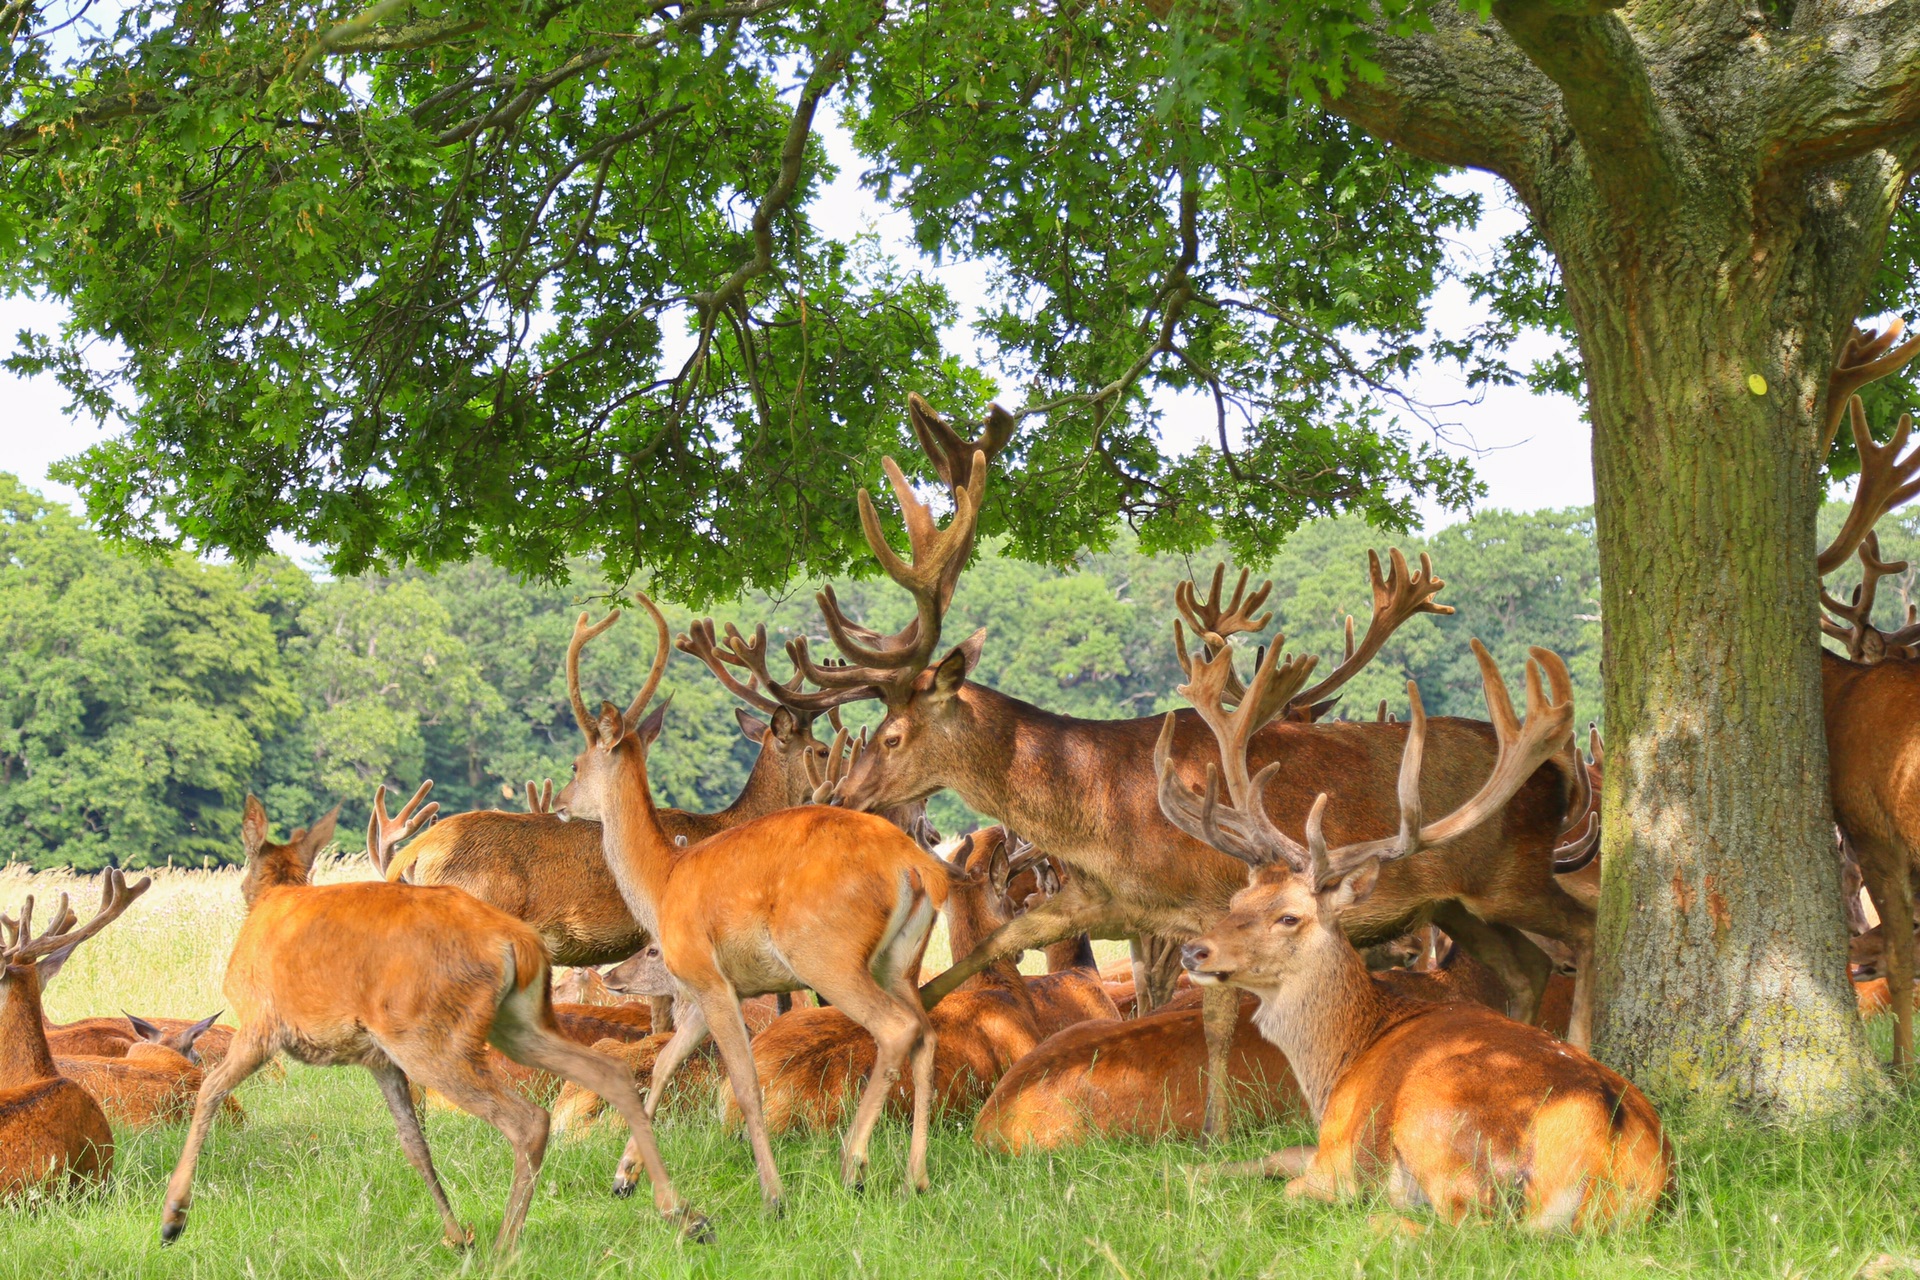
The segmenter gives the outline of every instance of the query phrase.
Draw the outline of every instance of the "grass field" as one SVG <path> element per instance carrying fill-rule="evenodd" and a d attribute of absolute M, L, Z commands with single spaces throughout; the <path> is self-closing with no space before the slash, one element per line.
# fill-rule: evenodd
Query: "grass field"
<path fill-rule="evenodd" d="M 868 1192 L 854 1196 L 837 1185 L 837 1133 L 776 1142 L 790 1201 L 785 1219 L 763 1216 L 746 1146 L 703 1113 L 667 1116 L 661 1124 L 662 1151 L 684 1194 L 715 1222 L 716 1244 L 679 1246 L 642 1197 L 617 1202 L 606 1193 L 621 1139 L 605 1132 L 552 1147 L 517 1258 L 502 1269 L 484 1246 L 463 1257 L 443 1249 L 429 1200 L 399 1151 L 386 1110 L 364 1072 L 293 1067 L 280 1079 L 257 1077 L 240 1091 L 251 1120 L 244 1131 L 218 1127 L 201 1166 L 188 1235 L 166 1251 L 157 1245 L 160 1195 L 184 1134 L 180 1127 L 122 1134 L 113 1182 L 86 1196 L 0 1210 L 0 1280 L 80 1276 L 429 1276 L 495 1273 L 531 1276 L 969 1277 L 1538 1276 L 1920 1276 L 1920 1100 L 1910 1097 L 1856 1132 L 1756 1135 L 1710 1115 L 1667 1115 L 1680 1158 L 1679 1193 L 1670 1209 L 1645 1228 L 1605 1239 L 1528 1238 L 1494 1225 L 1436 1230 L 1417 1241 L 1374 1233 L 1369 1208 L 1290 1204 L 1277 1184 L 1197 1182 L 1187 1171 L 1206 1156 L 1188 1144 L 1105 1144 L 1056 1158 L 1005 1159 L 977 1151 L 957 1121 L 935 1133 L 932 1194 L 909 1200 L 897 1190 L 905 1159 L 905 1128 L 883 1123 Z M 174 872 L 74 959 L 48 996 L 57 1019 L 130 1008 L 174 1015 L 211 1011 L 239 906 L 235 874 Z M 455 1208 L 485 1242 L 496 1228 L 509 1174 L 509 1149 L 488 1127 L 465 1116 L 432 1113 L 427 1130 Z M 1240 1158 L 1310 1137 L 1301 1129 L 1241 1132 L 1217 1155 Z M 0 904 L 10 909 L 27 890 L 45 897 L 50 878 L 0 872 Z M 347 862 L 327 869 L 332 878 L 363 874 Z"/>

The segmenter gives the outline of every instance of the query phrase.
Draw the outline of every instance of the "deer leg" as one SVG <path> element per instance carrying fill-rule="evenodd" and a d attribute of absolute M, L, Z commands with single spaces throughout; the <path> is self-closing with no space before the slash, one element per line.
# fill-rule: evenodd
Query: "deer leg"
<path fill-rule="evenodd" d="M 1544 885 L 1518 897 L 1517 901 L 1467 901 L 1460 904 L 1484 921 L 1509 926 L 1563 942 L 1572 951 L 1576 970 L 1568 1043 L 1584 1050 L 1589 1048 L 1591 1039 L 1595 913 L 1569 894 L 1550 875 Z"/>
<path fill-rule="evenodd" d="M 913 1114 L 907 1180 L 909 1191 L 925 1192 L 931 1188 L 927 1170 L 927 1153 L 934 1082 L 934 1069 L 937 1038 L 931 1021 L 919 1002 L 918 995 L 911 982 L 902 980 L 895 983 L 893 993 L 902 1005 L 920 1023 L 920 1032 L 912 1050 L 911 1063 L 913 1098 Z"/>
<path fill-rule="evenodd" d="M 1224 1162 L 1201 1167 L 1198 1172 L 1207 1177 L 1218 1178 L 1258 1177 L 1263 1178 L 1285 1177 L 1292 1178 L 1303 1174 L 1314 1158 L 1318 1148 L 1311 1145 L 1299 1145 L 1282 1149 L 1254 1160 L 1235 1162 Z"/>
<path fill-rule="evenodd" d="M 673 1015 L 674 999 L 670 996 L 646 997 L 650 1015 L 651 1030 L 655 1032 L 666 1031 L 674 1026 Z"/>
<path fill-rule="evenodd" d="M 1067 938 L 1105 923 L 1105 916 L 1092 904 L 1063 903 L 1063 896 L 1056 896 L 1035 909 L 1016 917 L 992 932 L 970 953 L 941 974 L 920 988 L 922 1007 L 930 1009 L 963 982 L 999 960 Z M 834 1004 L 839 1002 L 831 993 L 821 993 Z"/>
<path fill-rule="evenodd" d="M 682 1233 L 706 1243 L 712 1239 L 707 1220 L 687 1209 L 676 1193 L 657 1147 L 654 1132 L 628 1070 L 622 1063 L 567 1040 L 555 1030 L 537 1027 L 514 1028 L 508 1041 L 500 1045 L 502 1051 L 521 1063 L 547 1070 L 599 1095 L 622 1113 L 629 1123 L 629 1138 L 616 1171 L 613 1187 L 614 1195 L 629 1196 L 636 1182 L 635 1166 L 643 1166 L 651 1186 L 656 1210 L 665 1218 L 682 1223 Z"/>
<path fill-rule="evenodd" d="M 863 969 L 830 987 L 818 986 L 848 1017 L 872 1036 L 876 1047 L 875 1062 L 856 1109 L 843 1150 L 842 1177 L 846 1186 L 861 1187 L 867 1166 L 870 1136 L 890 1093 L 924 1029 L 921 1021 L 898 1004 Z M 931 1046 L 933 1037 L 930 1027 L 925 1029 L 925 1038 Z"/>
<path fill-rule="evenodd" d="M 437 1091 L 461 1109 L 491 1124 L 507 1139 L 514 1152 L 514 1173 L 495 1247 L 501 1256 L 512 1253 L 522 1228 L 545 1151 L 549 1129 L 549 1113 L 523 1096 L 487 1062 L 482 1045 L 462 1049 L 442 1043 L 413 1052 L 413 1046 L 383 1046 L 408 1076 Z"/>
<path fill-rule="evenodd" d="M 388 1058 L 376 1063 L 370 1062 L 366 1064 L 379 1087 L 395 1120 L 403 1152 L 426 1183 L 430 1194 L 443 1220 L 446 1244 L 453 1249 L 464 1249 L 472 1243 L 472 1232 L 460 1222 L 451 1207 L 437 1174 L 405 1073 Z"/>
<path fill-rule="evenodd" d="M 163 1208 L 161 1243 L 170 1244 L 184 1232 L 191 1199 L 191 1185 L 198 1158 L 214 1119 L 228 1095 L 273 1055 L 274 1048 L 266 1036 L 249 1033 L 251 1029 L 245 1028 L 234 1038 L 225 1057 L 205 1075 L 199 1090 L 189 1131 L 179 1160 L 169 1182 Z"/>
<path fill-rule="evenodd" d="M 1914 952 L 1912 946 L 1914 895 L 1904 858 L 1890 857 L 1877 841 L 1860 841 L 1856 845 L 1867 890 L 1880 917 L 1885 945 L 1885 958 L 1890 1006 L 1895 1020 L 1892 1063 L 1896 1076 L 1912 1071 L 1914 1006 L 1913 995 Z"/>
<path fill-rule="evenodd" d="M 1240 993 L 1238 989 L 1222 985 L 1210 985 L 1203 988 L 1202 1017 L 1207 1056 L 1206 1100 L 1202 1137 L 1215 1142 L 1224 1140 L 1229 1128 L 1228 1085 L 1228 1062 L 1238 1018 Z"/>
<path fill-rule="evenodd" d="M 761 1093 L 747 1029 L 740 1011 L 738 998 L 729 987 L 712 994 L 699 993 L 699 1009 L 703 1020 L 708 1024 L 743 1116 L 765 1204 L 777 1215 L 783 1210 L 783 1192 L 765 1124 Z M 656 1080 L 659 1076 L 659 1066 L 656 1062 Z"/>
<path fill-rule="evenodd" d="M 703 1008 L 697 1000 L 688 999 L 677 1003 L 679 1012 L 672 1035 L 656 1056 L 644 1105 L 645 1113 L 651 1121 L 663 1099 L 666 1086 L 675 1071 L 705 1040 L 709 1030 Z M 738 1017 L 738 1002 L 733 1006 Z"/>

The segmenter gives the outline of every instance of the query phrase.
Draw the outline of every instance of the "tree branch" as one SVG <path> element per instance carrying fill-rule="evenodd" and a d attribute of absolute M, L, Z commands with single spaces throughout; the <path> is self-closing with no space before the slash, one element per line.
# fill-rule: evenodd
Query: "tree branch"
<path fill-rule="evenodd" d="M 1775 88 L 1765 136 L 1775 141 L 1780 163 L 1793 167 L 1820 167 L 1886 147 L 1911 146 L 1920 130 L 1920 0 L 1886 0 L 1856 7 L 1821 6 L 1817 16 L 1780 42 L 1770 61 Z"/>
<path fill-rule="evenodd" d="M 1528 181 L 1528 155 L 1547 129 L 1557 95 L 1551 82 L 1523 56 L 1499 27 L 1479 22 L 1451 4 L 1438 4 L 1431 16 L 1433 31 L 1411 36 L 1376 34 L 1374 59 L 1383 77 L 1373 84 L 1351 76 L 1341 97 L 1328 99 L 1327 108 L 1374 136 L 1430 161 L 1489 170 L 1525 191 Z"/>

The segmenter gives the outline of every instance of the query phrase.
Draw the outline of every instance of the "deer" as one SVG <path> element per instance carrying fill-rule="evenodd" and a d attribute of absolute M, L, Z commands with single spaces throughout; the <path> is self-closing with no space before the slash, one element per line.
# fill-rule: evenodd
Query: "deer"
<path fill-rule="evenodd" d="M 1047 973 L 1025 979 L 1041 1039 L 1079 1023 L 1121 1017 L 1121 1012 L 1104 982 L 1089 937 L 1083 933 L 1043 947 Z M 998 859 L 989 863 L 988 872 L 998 893 L 999 909 L 992 927 L 997 928 L 1018 913 L 1038 905 L 1061 888 L 1064 874 L 1028 842 L 1015 840 L 1003 870 Z M 950 927 L 949 944 L 952 955 L 969 954 L 992 930 L 956 935 Z"/>
<path fill-rule="evenodd" d="M 1282 712 L 1303 676 L 1271 646 L 1241 690 L 1230 650 L 1192 660 L 1181 692 L 1216 739 L 1201 788 L 1194 788 L 1175 764 L 1183 747 L 1177 715 L 1168 714 L 1155 749 L 1159 802 L 1169 821 L 1249 869 L 1226 914 L 1183 947 L 1183 965 L 1202 986 L 1250 991 L 1259 998 L 1256 1026 L 1287 1058 L 1318 1131 L 1317 1144 L 1214 1170 L 1221 1174 L 1288 1175 L 1287 1195 L 1336 1202 L 1380 1188 L 1397 1210 L 1427 1206 L 1448 1223 L 1490 1208 L 1512 1191 L 1523 1223 L 1534 1229 L 1606 1229 L 1644 1219 L 1669 1186 L 1672 1154 L 1655 1109 L 1634 1086 L 1580 1050 L 1473 1002 L 1428 1003 L 1394 995 L 1372 978 L 1340 917 L 1362 907 L 1381 881 L 1383 867 L 1459 840 L 1504 812 L 1511 796 L 1567 742 L 1574 710 L 1564 664 L 1547 649 L 1529 650 L 1526 719 L 1517 720 L 1501 673 L 1476 640 L 1486 700 L 1498 742 L 1497 755 L 1480 789 L 1431 823 L 1424 814 L 1444 790 L 1425 776 L 1430 725 L 1413 681 L 1396 786 L 1399 830 L 1389 835 L 1328 843 L 1329 793 L 1316 795 L 1298 838 L 1276 822 L 1266 799 L 1271 778 L 1288 765 L 1273 759 L 1255 769 L 1248 749 L 1261 725 Z"/>
<path fill-rule="evenodd" d="M 646 1106 L 656 1106 L 679 1063 L 711 1034 L 742 1108 L 764 1203 L 778 1214 L 784 1199 L 760 1104 L 753 1054 L 740 1008 L 741 998 L 802 989 L 814 989 L 869 1033 L 878 1045 L 877 1066 L 849 1128 L 842 1154 L 841 1177 L 850 1187 L 864 1184 L 870 1136 L 887 1090 L 910 1059 L 915 1102 L 906 1181 L 910 1192 L 928 1189 L 926 1154 L 935 1036 L 910 981 L 935 913 L 947 899 L 947 868 L 897 827 L 873 815 L 813 804 L 781 810 L 682 847 L 671 839 L 651 798 L 645 752 L 658 733 L 664 706 L 646 714 L 670 653 L 666 620 L 648 597 L 636 592 L 659 637 L 648 680 L 625 710 L 608 701 L 592 716 L 579 690 L 579 653 L 620 618 L 617 609 L 592 626 L 582 613 L 567 652 L 568 691 L 585 742 L 570 780 L 555 799 L 556 816 L 598 821 L 606 864 L 634 921 L 659 943 L 663 962 L 687 998 L 676 1002 L 674 1036 L 656 1058 Z M 963 505 L 950 528 L 917 547 L 916 577 L 936 578 L 970 539 L 974 510 Z"/>
<path fill-rule="evenodd" d="M 139 1128 L 184 1121 L 190 1116 L 205 1073 L 185 1056 L 163 1044 L 142 1040 L 118 1055 L 56 1055 L 54 1062 L 61 1075 L 77 1083 L 95 1098 L 111 1122 L 117 1126 Z M 246 1118 L 236 1098 L 226 1098 L 220 1116 L 238 1125 Z"/>
<path fill-rule="evenodd" d="M 843 807 L 872 811 L 952 789 L 971 808 L 1030 838 L 1073 873 L 1062 893 L 1009 923 L 921 991 L 929 1008 L 994 960 L 1086 932 L 1094 937 L 1191 939 L 1223 913 L 1243 877 L 1237 864 L 1166 821 L 1156 805 L 1152 757 L 1158 719 L 1094 721 L 1055 715 L 971 679 L 983 651 L 985 632 L 977 632 L 934 661 L 943 616 L 954 582 L 917 599 L 915 621 L 896 637 L 881 637 L 845 616 L 830 588 L 816 597 L 826 629 L 848 665 L 816 663 L 803 636 L 787 645 L 788 656 L 824 698 L 858 689 L 885 702 L 884 716 L 835 797 Z M 1582 978 L 1572 1035 L 1577 1044 L 1588 1038 L 1594 914 L 1553 882 L 1552 857 L 1571 820 L 1575 747 L 1570 730 L 1562 752 L 1512 797 L 1505 817 L 1440 855 L 1395 865 L 1370 909 L 1349 919 L 1361 942 L 1384 940 L 1432 919 L 1481 955 L 1490 938 L 1502 945 L 1485 953 L 1509 984 L 1513 1012 L 1529 1018 L 1552 969 L 1520 929 L 1566 940 L 1580 957 Z M 1309 722 L 1306 718 L 1366 665 L 1400 626 L 1419 615 L 1450 611 L 1432 599 L 1443 585 L 1424 556 L 1418 573 L 1394 550 L 1384 573 L 1376 553 L 1369 556 L 1374 605 L 1365 635 L 1324 680 L 1297 693 L 1291 715 L 1266 726 L 1255 745 L 1261 759 L 1288 762 L 1270 800 L 1279 812 L 1304 814 L 1316 789 L 1329 784 L 1370 804 L 1393 769 L 1404 724 Z M 1483 722 L 1441 720 L 1435 726 L 1436 774 L 1451 795 L 1494 756 L 1494 732 Z M 908 400 L 913 427 L 949 490 L 977 443 L 964 441 L 917 396 Z M 1237 1013 L 1233 996 L 1215 992 L 1205 1020 L 1215 1079 L 1223 1077 Z M 1210 648 L 1223 627 L 1243 631 L 1241 598 L 1188 618 Z M 874 555 L 895 580 L 897 557 L 863 507 L 863 531 Z M 911 537 L 932 518 L 903 483 L 895 486 Z M 1179 716 L 1183 760 L 1204 749 L 1195 718 Z M 1224 1133 L 1225 1094 L 1211 1089 L 1206 1133 Z M 733 649 L 765 681 L 764 655 L 738 644 Z M 1353 821 L 1388 825 L 1386 816 L 1356 808 Z"/>
<path fill-rule="evenodd" d="M 1882 517 L 1920 493 L 1920 448 L 1905 453 L 1913 419 L 1903 413 L 1886 445 L 1876 443 L 1857 392 L 1865 384 L 1898 370 L 1920 352 L 1920 335 L 1902 341 L 1903 327 L 1898 320 L 1881 333 L 1855 330 L 1831 373 L 1820 441 L 1823 460 L 1845 416 L 1860 459 L 1860 482 L 1842 529 L 1817 556 L 1816 569 L 1823 578 L 1857 554 L 1863 566 L 1863 583 L 1845 603 L 1822 590 L 1822 631 L 1847 646 L 1846 657 L 1821 647 L 1822 696 L 1831 796 L 1836 822 L 1858 861 L 1860 874 L 1882 924 L 1895 938 L 1909 938 L 1915 925 L 1913 878 L 1920 870 L 1920 718 L 1920 626 L 1910 612 L 1906 625 L 1891 632 L 1880 632 L 1870 621 L 1878 581 L 1906 569 L 1905 562 L 1882 562 L 1874 529 Z M 1903 945 L 1885 949 L 1886 975 L 1894 1020 L 1892 1064 L 1896 1074 L 1913 1071 L 1914 950 Z"/>
<path fill-rule="evenodd" d="M 216 1026 L 219 1012 L 197 1021 L 161 1018 L 147 1019 L 128 1013 L 119 1018 L 92 1017 L 65 1024 L 47 1024 L 46 1033 L 50 1047 L 57 1056 L 87 1056 L 122 1057 L 140 1043 L 162 1046 L 199 1067 L 223 1057 L 232 1029 Z"/>
<path fill-rule="evenodd" d="M 44 1032 L 39 964 L 55 952 L 72 949 L 97 934 L 120 915 L 151 886 L 150 877 L 129 886 L 118 869 L 103 873 L 100 909 L 81 927 L 63 893 L 44 932 L 33 931 L 33 898 L 24 899 L 17 918 L 0 917 L 0 1117 L 0 1195 L 8 1198 L 40 1189 L 70 1189 L 108 1177 L 115 1153 L 112 1131 L 100 1106 L 81 1086 L 59 1074 Z"/>
<path fill-rule="evenodd" d="M 630 915 L 607 868 L 596 823 L 581 821 L 565 822 L 551 812 L 551 793 L 536 794 L 528 783 L 528 814 L 483 810 L 453 815 L 434 824 L 380 869 L 387 880 L 453 885 L 532 925 L 541 936 L 553 963 L 568 966 L 603 965 L 625 960 L 649 940 Z M 811 789 L 805 770 L 806 756 L 826 750 L 807 725 L 758 691 L 736 681 L 728 687 L 759 710 L 771 710 L 765 721 L 740 708 L 735 713 L 742 732 L 761 747 L 740 795 L 725 809 L 709 815 L 664 808 L 658 816 L 670 836 L 690 843 L 771 812 L 806 801 Z"/>
<path fill-rule="evenodd" d="M 799 1009 L 779 1017 L 754 1040 L 754 1056 L 768 1130 L 777 1134 L 797 1127 L 818 1130 L 835 1127 L 843 1118 L 849 1099 L 872 1075 L 877 1053 L 873 1039 L 840 1009 Z M 1030 986 L 1011 961 L 1003 961 L 973 978 L 968 986 L 928 1012 L 937 1040 L 932 1073 L 933 1111 L 938 1115 L 975 1109 L 1012 1064 L 1029 1054 L 1042 1038 Z M 999 924 L 996 881 L 1005 882 L 1009 840 L 1003 828 L 992 827 L 965 836 L 949 857 L 949 892 L 944 909 L 955 950 Z M 887 1095 L 890 1108 L 905 1114 L 912 1100 L 897 1086 Z M 737 1124 L 741 1113 L 736 1097 L 724 1096 L 726 1120 Z"/>
<path fill-rule="evenodd" d="M 185 1232 L 195 1167 L 215 1112 L 236 1086 L 281 1051 L 311 1065 L 361 1065 L 373 1075 L 395 1121 L 404 1153 L 426 1184 L 451 1247 L 464 1250 L 474 1239 L 454 1213 L 438 1178 L 411 1093 L 413 1083 L 438 1092 L 499 1130 L 514 1149 L 514 1173 L 494 1248 L 503 1257 L 516 1246 L 545 1151 L 550 1119 L 489 1066 L 485 1051 L 491 1046 L 516 1062 L 591 1086 L 627 1114 L 631 1132 L 613 1178 L 614 1195 L 630 1196 L 644 1166 L 657 1212 L 691 1239 L 710 1238 L 708 1224 L 680 1201 L 659 1155 L 647 1115 L 622 1065 L 565 1039 L 553 1016 L 546 951 L 535 929 L 457 888 L 371 881 L 314 886 L 310 874 L 314 858 L 332 839 L 338 808 L 279 844 L 270 840 L 268 816 L 257 797 L 247 796 L 241 826 L 246 914 L 230 955 L 223 989 L 240 1025 L 225 1060 L 206 1073 L 164 1202 L 160 1240 L 169 1245 Z M 368 850 L 378 860 L 431 814 L 423 808 L 379 835 L 387 847 Z"/>

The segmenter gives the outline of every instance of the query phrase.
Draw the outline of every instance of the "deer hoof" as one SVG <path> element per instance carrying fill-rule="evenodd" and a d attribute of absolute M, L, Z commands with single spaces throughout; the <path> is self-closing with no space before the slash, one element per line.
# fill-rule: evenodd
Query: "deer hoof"
<path fill-rule="evenodd" d="M 786 1205 L 783 1197 L 775 1196 L 767 1199 L 765 1206 L 768 1216 L 775 1220 L 783 1219 L 786 1215 Z"/>
<path fill-rule="evenodd" d="M 634 1180 L 624 1175 L 616 1175 L 612 1185 L 612 1193 L 614 1197 L 621 1199 L 629 1198 L 633 1195 L 637 1185 Z"/>
<path fill-rule="evenodd" d="M 443 1235 L 443 1245 L 453 1251 L 458 1252 L 464 1252 L 473 1246 L 474 1240 L 474 1235 L 471 1228 L 461 1225 L 456 1232 L 450 1231 Z"/>
<path fill-rule="evenodd" d="M 163 1221 L 160 1234 L 162 1246 L 171 1245 L 184 1233 L 186 1226 L 185 1217 L 169 1218 Z"/>
<path fill-rule="evenodd" d="M 713 1244 L 716 1238 L 711 1223 L 705 1216 L 690 1210 L 679 1210 L 676 1215 L 680 1218 L 679 1234 L 682 1239 L 695 1244 Z"/>

